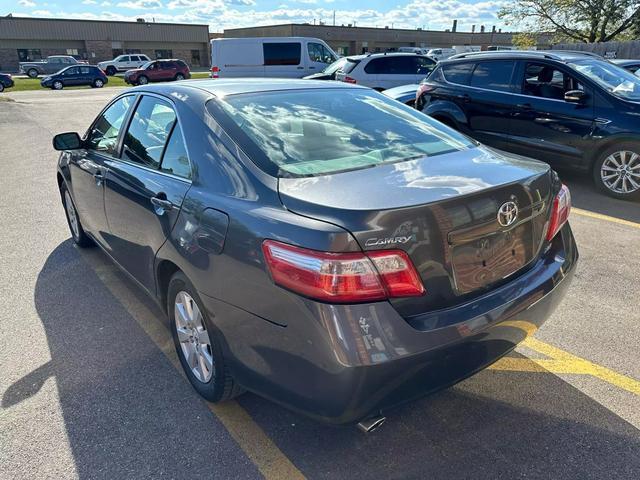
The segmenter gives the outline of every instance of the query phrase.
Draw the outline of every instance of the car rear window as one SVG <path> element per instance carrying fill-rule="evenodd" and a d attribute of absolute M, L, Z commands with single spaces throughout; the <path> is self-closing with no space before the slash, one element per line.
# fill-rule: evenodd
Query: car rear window
<path fill-rule="evenodd" d="M 345 64 L 340 67 L 340 71 L 345 72 L 343 73 L 348 74 L 353 71 L 353 70 L 360 62 L 360 60 L 347 58 Z"/>
<path fill-rule="evenodd" d="M 442 72 L 447 82 L 452 83 L 463 85 L 468 85 L 471 77 L 471 73 L 474 67 L 474 63 L 455 63 L 442 66 Z"/>
<path fill-rule="evenodd" d="M 268 173 L 277 176 L 314 176 L 369 167 L 471 148 L 473 144 L 462 135 L 437 123 L 424 114 L 374 92 L 362 89 L 311 89 L 231 95 L 208 102 L 208 110 L 222 125 L 227 132 L 254 161 Z"/>

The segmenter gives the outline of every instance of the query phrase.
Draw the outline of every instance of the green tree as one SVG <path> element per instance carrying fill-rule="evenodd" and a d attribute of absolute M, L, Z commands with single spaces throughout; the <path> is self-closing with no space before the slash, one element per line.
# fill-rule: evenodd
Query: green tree
<path fill-rule="evenodd" d="M 520 27 L 529 31 L 544 32 L 554 32 L 561 37 L 587 43 L 604 42 L 611 40 L 640 23 L 640 0 L 518 0 L 500 9 L 498 16 L 508 24 Z"/>
<path fill-rule="evenodd" d="M 537 41 L 534 35 L 526 33 L 517 33 L 512 36 L 512 44 L 519 49 L 525 50 L 529 50 L 536 46 L 537 46 Z"/>

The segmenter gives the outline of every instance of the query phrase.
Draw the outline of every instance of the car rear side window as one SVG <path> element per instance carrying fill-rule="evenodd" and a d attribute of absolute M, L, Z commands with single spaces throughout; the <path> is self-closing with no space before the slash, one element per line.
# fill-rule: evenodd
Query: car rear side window
<path fill-rule="evenodd" d="M 511 61 L 491 61 L 489 62 L 482 62 L 478 63 L 472 74 L 470 85 L 474 87 L 502 91 L 512 91 L 512 78 L 515 62 Z"/>
<path fill-rule="evenodd" d="M 285 65 L 299 65 L 301 60 L 301 44 L 297 42 L 288 43 L 285 42 L 281 43 L 263 43 L 264 66 Z"/>
<path fill-rule="evenodd" d="M 172 131 L 162 158 L 161 171 L 168 173 L 187 179 L 191 179 L 191 166 L 189 161 L 183 135 L 180 126 L 176 123 Z"/>
<path fill-rule="evenodd" d="M 442 72 L 447 82 L 462 85 L 468 85 L 471 77 L 471 73 L 474 67 L 474 63 L 455 63 L 442 66 Z"/>
<path fill-rule="evenodd" d="M 103 112 L 94 123 L 87 136 L 86 142 L 89 149 L 95 150 L 109 154 L 114 154 L 117 144 L 118 136 L 125 118 L 133 102 L 134 97 L 129 95 L 118 99 Z"/>
<path fill-rule="evenodd" d="M 165 145 L 176 121 L 176 114 L 168 102 L 155 97 L 143 96 L 137 107 L 125 136 L 124 140 L 123 159 L 153 168 L 159 168 Z"/>

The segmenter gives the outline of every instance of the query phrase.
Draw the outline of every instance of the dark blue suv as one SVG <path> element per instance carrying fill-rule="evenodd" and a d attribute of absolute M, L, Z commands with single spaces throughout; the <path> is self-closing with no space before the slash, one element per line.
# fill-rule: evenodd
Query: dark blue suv
<path fill-rule="evenodd" d="M 592 54 L 562 51 L 490 52 L 464 54 L 441 62 L 418 90 L 416 108 L 490 146 L 542 160 L 556 167 L 582 170 L 592 173 L 595 183 L 610 196 L 626 199 L 640 198 L 640 78 L 620 67 Z"/>

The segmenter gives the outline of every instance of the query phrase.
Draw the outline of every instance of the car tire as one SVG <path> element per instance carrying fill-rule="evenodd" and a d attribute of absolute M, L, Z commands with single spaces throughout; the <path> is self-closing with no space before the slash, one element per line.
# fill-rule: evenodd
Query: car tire
<path fill-rule="evenodd" d="M 606 194 L 612 197 L 625 200 L 635 200 L 640 199 L 640 142 L 622 142 L 609 147 L 600 154 L 594 163 L 592 172 L 594 181 L 597 187 Z"/>
<path fill-rule="evenodd" d="M 183 74 L 179 73 L 175 76 L 174 80 L 179 81 L 184 80 L 185 78 L 185 76 Z"/>
<path fill-rule="evenodd" d="M 4 91 L 5 87 L 3 86 L 5 85 L 0 82 L 0 93 Z"/>
<path fill-rule="evenodd" d="M 222 350 L 220 335 L 210 321 L 196 290 L 184 274 L 178 270 L 170 279 L 167 295 L 167 310 L 177 354 L 188 379 L 196 391 L 208 401 L 216 403 L 229 400 L 243 393 L 244 389 L 237 384 L 230 372 Z"/>
<path fill-rule="evenodd" d="M 139 85 L 145 85 L 149 83 L 149 81 L 147 77 L 143 75 L 142 75 L 138 78 L 137 83 Z"/>
<path fill-rule="evenodd" d="M 95 88 L 101 88 L 104 86 L 104 82 L 100 79 L 95 79 L 92 86 Z"/>
<path fill-rule="evenodd" d="M 75 205 L 67 187 L 63 182 L 60 188 L 61 197 L 67 221 L 74 243 L 80 247 L 85 248 L 93 246 L 94 244 L 90 237 L 87 236 L 80 221 Z"/>
<path fill-rule="evenodd" d="M 52 83 L 52 87 L 51 88 L 55 90 L 62 90 L 64 86 L 62 82 L 58 80 L 57 80 Z"/>
<path fill-rule="evenodd" d="M 37 78 L 39 74 L 37 70 L 32 68 L 27 71 L 27 74 L 29 78 Z"/>
<path fill-rule="evenodd" d="M 114 76 L 117 72 L 117 70 L 112 66 L 108 66 L 105 71 L 105 73 L 109 76 Z"/>

